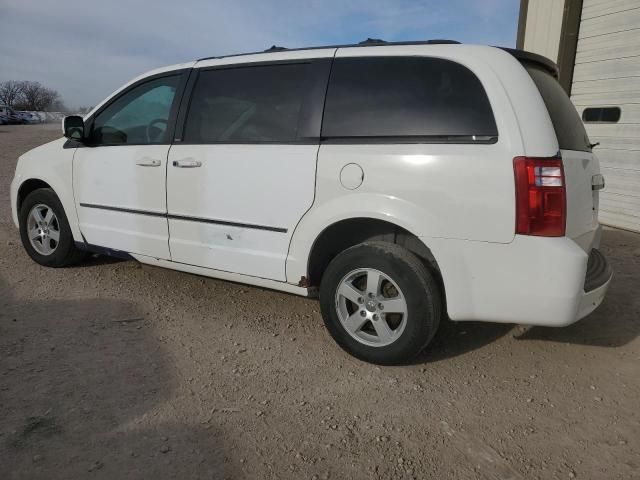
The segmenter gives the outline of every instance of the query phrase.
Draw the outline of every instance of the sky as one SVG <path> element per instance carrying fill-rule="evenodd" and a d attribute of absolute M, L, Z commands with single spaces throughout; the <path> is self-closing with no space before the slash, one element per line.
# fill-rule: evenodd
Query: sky
<path fill-rule="evenodd" d="M 190 61 L 203 57 L 264 50 L 272 45 L 298 47 L 350 43 L 356 43 L 370 37 L 393 41 L 439 39 L 453 39 L 464 42 L 515 47 L 519 0 L 183 0 L 0 0 L 0 80 L 32 80 L 57 90 L 69 107 L 93 106 L 130 79 L 148 70 L 162 66 Z"/>

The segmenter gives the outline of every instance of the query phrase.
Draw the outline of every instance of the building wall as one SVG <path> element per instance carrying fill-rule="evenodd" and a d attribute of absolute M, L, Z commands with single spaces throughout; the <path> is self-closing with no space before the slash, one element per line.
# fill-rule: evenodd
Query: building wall
<path fill-rule="evenodd" d="M 532 52 L 540 54 L 556 62 L 558 61 L 558 57 L 563 18 L 564 0 L 531 0 L 527 2 L 528 6 L 526 14 L 526 29 L 524 35 L 524 42 L 523 49 Z"/>
<path fill-rule="evenodd" d="M 601 107 L 619 107 L 621 111 L 619 122 L 613 123 L 585 123 L 591 142 L 601 142 L 594 150 L 599 158 L 607 187 L 601 192 L 600 219 L 602 223 L 640 232 L 640 0 L 584 0 L 580 25 L 571 92 L 573 101 L 581 116 L 586 108 Z"/>

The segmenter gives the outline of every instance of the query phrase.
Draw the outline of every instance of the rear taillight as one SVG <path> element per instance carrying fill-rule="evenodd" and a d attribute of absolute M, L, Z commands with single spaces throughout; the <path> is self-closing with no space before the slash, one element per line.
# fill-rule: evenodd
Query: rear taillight
<path fill-rule="evenodd" d="M 566 223 L 566 190 L 562 159 L 558 157 L 545 158 L 515 157 L 514 164 L 516 195 L 516 233 L 524 235 L 547 236 L 564 236 Z"/>

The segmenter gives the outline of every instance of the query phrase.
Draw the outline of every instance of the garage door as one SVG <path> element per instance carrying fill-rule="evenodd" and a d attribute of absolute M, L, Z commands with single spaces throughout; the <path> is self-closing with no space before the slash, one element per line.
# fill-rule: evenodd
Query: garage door
<path fill-rule="evenodd" d="M 640 0 L 584 0 L 572 87 L 572 99 L 583 119 L 592 142 L 601 142 L 594 150 L 600 159 L 602 171 L 606 179 L 606 188 L 600 195 L 600 223 L 640 232 Z"/>

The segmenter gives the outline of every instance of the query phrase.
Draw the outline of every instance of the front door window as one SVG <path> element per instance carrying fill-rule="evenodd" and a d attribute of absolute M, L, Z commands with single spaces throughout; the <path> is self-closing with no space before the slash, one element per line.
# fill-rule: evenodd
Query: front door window
<path fill-rule="evenodd" d="M 169 118 L 180 76 L 168 76 L 149 81 L 137 86 L 123 95 L 96 116 L 91 134 L 91 145 L 133 145 L 160 144 L 167 142 Z"/>

